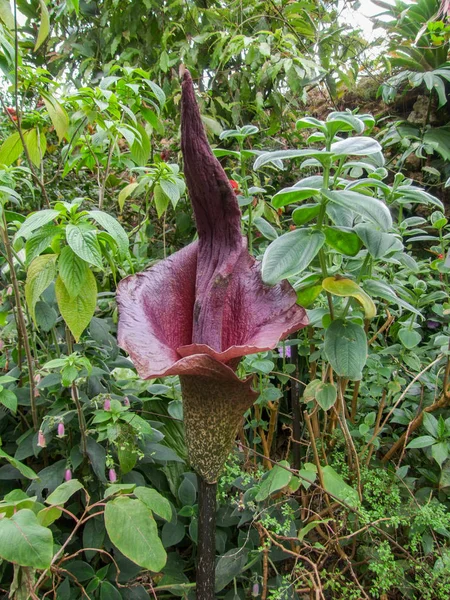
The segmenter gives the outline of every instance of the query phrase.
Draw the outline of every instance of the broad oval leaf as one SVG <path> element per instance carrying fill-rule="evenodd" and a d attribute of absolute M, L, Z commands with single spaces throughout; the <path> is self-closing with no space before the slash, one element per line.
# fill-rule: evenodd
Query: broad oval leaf
<path fill-rule="evenodd" d="M 323 195 L 329 200 L 366 218 L 384 230 L 389 230 L 392 226 L 392 218 L 389 209 L 381 200 L 355 192 L 344 190 L 335 191 L 323 190 Z"/>
<path fill-rule="evenodd" d="M 61 252 L 58 263 L 58 268 L 59 274 L 70 297 L 73 298 L 79 295 L 84 286 L 89 275 L 90 270 L 86 261 L 77 256 L 69 246 L 64 246 Z"/>
<path fill-rule="evenodd" d="M 323 280 L 322 285 L 325 290 L 335 295 L 343 297 L 353 297 L 364 307 L 366 318 L 373 318 L 376 314 L 376 308 L 374 303 L 368 294 L 355 282 L 346 278 L 342 278 L 328 277 Z"/>
<path fill-rule="evenodd" d="M 105 526 L 112 543 L 129 559 L 144 568 L 154 572 L 160 571 L 166 563 L 167 558 L 166 553 L 158 536 L 157 526 L 150 509 L 140 500 L 122 496 L 108 502 L 105 509 Z"/>
<path fill-rule="evenodd" d="M 347 378 L 351 380 L 360 380 L 362 377 L 362 371 L 367 359 L 367 341 L 365 331 L 361 326 L 347 320 L 337 319 L 326 329 L 325 336 L 324 349 L 328 360 L 338 376 Z"/>
<path fill-rule="evenodd" d="M 368 137 L 363 137 L 355 136 L 333 143 L 330 148 L 331 152 L 336 156 L 345 156 L 350 155 L 361 156 L 365 156 L 377 153 L 382 151 L 382 147 L 375 139 Z"/>
<path fill-rule="evenodd" d="M 47 498 L 45 502 L 50 505 L 62 505 L 66 503 L 71 497 L 75 493 L 84 487 L 82 483 L 76 479 L 74 479 L 65 482 L 56 488 Z"/>
<path fill-rule="evenodd" d="M 256 170 L 269 163 L 289 159 L 312 156 L 319 160 L 326 157 L 332 156 L 333 152 L 328 152 L 324 150 L 321 151 L 317 149 L 300 149 L 294 150 L 282 150 L 271 152 L 265 152 L 257 158 L 252 168 Z"/>
<path fill-rule="evenodd" d="M 273 468 L 262 482 L 255 498 L 257 502 L 265 500 L 272 494 L 282 489 L 288 485 L 292 478 L 292 474 L 289 469 L 289 463 L 286 461 L 282 461 Z"/>
<path fill-rule="evenodd" d="M 77 342 L 85 328 L 87 327 L 95 311 L 97 298 L 97 287 L 95 278 L 91 271 L 88 270 L 84 285 L 79 295 L 75 297 L 71 297 L 66 288 L 60 276 L 58 277 L 55 284 L 55 290 L 58 306 L 62 316 Z"/>
<path fill-rule="evenodd" d="M 262 278 L 265 283 L 272 285 L 283 279 L 301 272 L 309 265 L 325 242 L 325 235 L 321 232 L 308 229 L 299 229 L 288 233 L 281 236 L 269 245 L 264 255 L 262 263 Z"/>
<path fill-rule="evenodd" d="M 272 201 L 272 205 L 276 208 L 280 208 L 289 204 L 297 202 L 314 197 L 320 196 L 320 190 L 315 188 L 299 187 L 288 187 L 278 192 L 273 196 Z"/>
<path fill-rule="evenodd" d="M 256 217 L 253 222 L 255 226 L 262 235 L 267 239 L 272 241 L 278 238 L 278 234 L 274 227 L 266 220 L 261 217 Z"/>
<path fill-rule="evenodd" d="M 96 232 L 79 225 L 69 224 L 66 229 L 66 236 L 67 242 L 74 252 L 77 255 L 88 263 L 96 266 L 102 270 L 102 261 L 101 252 Z"/>
<path fill-rule="evenodd" d="M 378 231 L 369 225 L 361 224 L 357 224 L 354 228 L 357 234 L 363 242 L 366 247 L 373 258 L 377 259 L 382 257 L 391 252 L 401 251 L 403 248 L 402 242 L 394 235 Z"/>
<path fill-rule="evenodd" d="M 172 520 L 172 509 L 169 501 L 156 490 L 155 489 L 139 486 L 134 489 L 134 495 L 140 500 L 153 512 L 168 522 Z"/>
<path fill-rule="evenodd" d="M 320 407 L 325 411 L 329 410 L 335 403 L 337 398 L 337 390 L 334 384 L 328 383 L 320 382 L 316 389 L 315 394 L 315 398 Z"/>
<path fill-rule="evenodd" d="M 299 226 L 304 224 L 310 221 L 315 218 L 319 214 L 320 210 L 320 204 L 305 204 L 295 209 L 292 214 L 292 218 L 295 224 Z"/>
<path fill-rule="evenodd" d="M 25 293 L 26 301 L 33 319 L 35 322 L 35 306 L 41 295 L 53 281 L 56 275 L 56 254 L 48 254 L 37 257 L 33 260 L 28 269 L 25 287 Z"/>
<path fill-rule="evenodd" d="M 46 209 L 36 212 L 29 216 L 27 218 L 21 226 L 19 230 L 16 235 L 18 237 L 24 237 L 26 240 L 31 234 L 31 233 L 47 224 L 48 223 L 53 220 L 59 215 L 59 211 L 54 209 Z"/>
<path fill-rule="evenodd" d="M 118 247 L 119 253 L 122 257 L 127 254 L 129 246 L 129 239 L 124 229 L 116 219 L 110 215 L 102 211 L 94 210 L 87 213 L 113 237 Z"/>
<path fill-rule="evenodd" d="M 327 244 L 340 253 L 349 256 L 356 256 L 361 248 L 361 242 L 357 234 L 347 228 L 347 230 L 337 227 L 327 226 L 322 228 L 325 235 Z"/>
<path fill-rule="evenodd" d="M 10 562 L 23 566 L 31 567 L 37 569 L 46 569 L 50 567 L 51 562 L 53 555 L 53 538 L 51 530 L 41 526 L 34 512 L 28 509 L 21 509 L 10 518 L 4 518 L 0 520 L 0 557 Z"/>

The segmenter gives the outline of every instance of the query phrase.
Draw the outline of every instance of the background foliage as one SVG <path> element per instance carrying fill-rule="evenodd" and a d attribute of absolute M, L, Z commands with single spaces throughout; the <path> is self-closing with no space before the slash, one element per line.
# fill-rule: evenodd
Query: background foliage
<path fill-rule="evenodd" d="M 263 279 L 271 284 L 288 276 L 309 316 L 311 325 L 273 351 L 243 359 L 240 375 L 252 374 L 261 396 L 246 415 L 218 489 L 216 597 L 229 599 L 372 598 L 448 599 L 450 587 L 450 451 L 448 198 L 450 146 L 448 95 L 450 76 L 448 6 L 432 0 L 389 3 L 376 0 L 380 37 L 371 43 L 340 15 L 344 8 L 358 10 L 358 3 L 241 0 L 224 4 L 216 1 L 46 0 L 0 0 L 0 140 L 0 437 L 0 586 L 5 598 L 105 599 L 194 598 L 197 531 L 197 482 L 187 462 L 183 438 L 182 401 L 177 378 L 142 382 L 116 343 L 117 311 L 114 298 L 117 281 L 166 257 L 192 240 L 196 231 L 185 189 L 179 143 L 180 62 L 192 71 L 209 140 L 236 188 L 251 252 L 263 262 Z"/>

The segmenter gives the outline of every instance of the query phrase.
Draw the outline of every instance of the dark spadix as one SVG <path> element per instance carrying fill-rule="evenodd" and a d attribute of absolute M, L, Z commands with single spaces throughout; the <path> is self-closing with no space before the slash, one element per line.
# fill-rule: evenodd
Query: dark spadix
<path fill-rule="evenodd" d="M 262 282 L 259 263 L 248 253 L 246 239 L 241 233 L 241 215 L 235 194 L 222 167 L 211 151 L 203 127 L 190 75 L 186 70 L 182 85 L 182 146 L 186 181 L 195 216 L 199 239 L 146 271 L 126 278 L 120 282 L 117 295 L 119 310 L 118 342 L 128 352 L 142 378 L 146 379 L 179 374 L 182 388 L 187 446 L 192 467 L 209 483 L 215 482 L 233 443 L 242 415 L 252 404 L 257 395 L 251 388 L 250 379 L 240 380 L 234 373 L 240 358 L 246 355 L 275 348 L 280 340 L 307 324 L 306 313 L 296 302 L 296 293 L 286 280 L 275 286 L 267 286 Z"/>

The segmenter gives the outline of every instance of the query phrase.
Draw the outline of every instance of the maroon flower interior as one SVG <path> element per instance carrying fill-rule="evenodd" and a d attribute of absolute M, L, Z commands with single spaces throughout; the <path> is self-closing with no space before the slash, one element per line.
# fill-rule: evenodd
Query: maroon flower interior
<path fill-rule="evenodd" d="M 237 379 L 233 369 L 241 356 L 275 348 L 280 339 L 308 324 L 304 308 L 296 305 L 296 293 L 286 280 L 275 286 L 267 286 L 262 282 L 259 263 L 248 253 L 246 240 L 241 233 L 241 215 L 235 194 L 219 162 L 213 155 L 207 140 L 196 101 L 191 76 L 186 71 L 182 86 L 182 129 L 181 133 L 186 181 L 195 216 L 199 239 L 146 271 L 126 278 L 120 282 L 117 295 L 119 310 L 118 338 L 120 346 L 128 352 L 142 378 L 152 378 L 168 375 L 199 375 Z"/>

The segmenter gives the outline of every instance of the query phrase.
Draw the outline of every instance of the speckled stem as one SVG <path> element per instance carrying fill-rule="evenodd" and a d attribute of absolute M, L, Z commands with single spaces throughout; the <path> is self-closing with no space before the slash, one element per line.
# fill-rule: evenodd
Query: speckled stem
<path fill-rule="evenodd" d="M 199 511 L 198 530 L 198 556 L 196 580 L 196 596 L 197 600 L 215 600 L 215 553 L 216 555 L 215 545 L 216 499 L 217 483 L 208 483 L 199 475 L 197 474 L 199 494 L 199 502 L 198 507 Z"/>

